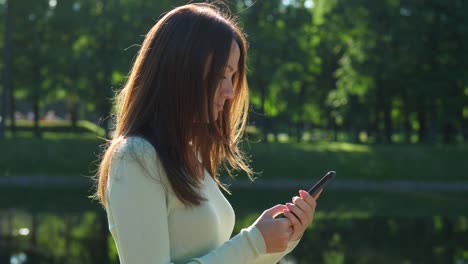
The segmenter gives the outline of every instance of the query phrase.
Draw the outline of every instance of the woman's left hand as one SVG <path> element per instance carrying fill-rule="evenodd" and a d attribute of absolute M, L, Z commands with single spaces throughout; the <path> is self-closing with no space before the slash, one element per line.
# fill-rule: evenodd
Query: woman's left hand
<path fill-rule="evenodd" d="M 316 205 L 316 199 L 320 196 L 321 190 L 314 198 L 307 192 L 301 189 L 299 192 L 300 197 L 296 196 L 292 198 L 292 203 L 286 203 L 287 210 L 284 210 L 283 213 L 288 220 L 292 223 L 293 227 L 293 233 L 291 237 L 291 241 L 295 241 L 301 238 L 303 234 L 306 229 L 312 222 L 314 217 Z"/>

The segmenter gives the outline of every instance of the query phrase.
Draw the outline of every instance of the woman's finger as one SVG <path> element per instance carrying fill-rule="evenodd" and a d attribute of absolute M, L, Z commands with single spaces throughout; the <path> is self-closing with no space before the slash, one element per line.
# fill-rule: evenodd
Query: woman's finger
<path fill-rule="evenodd" d="M 314 211 L 316 207 L 316 200 L 307 192 L 303 190 L 300 190 L 299 193 L 303 201 L 305 201 Z M 321 191 L 320 192 L 316 195 L 320 195 Z"/>
<path fill-rule="evenodd" d="M 302 226 L 304 226 L 308 224 L 308 217 L 306 213 L 304 211 L 294 204 L 290 203 L 287 203 L 286 206 L 297 218 Z"/>
<path fill-rule="evenodd" d="M 302 210 L 308 214 L 313 211 L 313 210 L 312 206 L 305 201 L 301 198 L 296 196 L 296 197 L 293 198 L 293 203 L 297 206 Z"/>
<path fill-rule="evenodd" d="M 287 220 L 288 219 L 291 223 L 292 225 L 290 231 L 290 237 L 292 237 L 294 236 L 294 232 L 302 232 L 302 226 L 299 220 L 291 211 L 287 210 L 285 210 L 284 213 L 283 213 Z"/>
<path fill-rule="evenodd" d="M 314 211 L 315 213 L 315 209 L 302 199 L 298 197 L 297 199 L 294 199 L 294 204 L 300 208 L 305 214 L 307 217 L 306 221 L 306 225 L 310 224 L 312 222 Z"/>

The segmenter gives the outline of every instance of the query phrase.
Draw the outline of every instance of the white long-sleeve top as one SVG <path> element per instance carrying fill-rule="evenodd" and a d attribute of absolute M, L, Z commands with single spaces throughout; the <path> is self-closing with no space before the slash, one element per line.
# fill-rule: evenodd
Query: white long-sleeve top
<path fill-rule="evenodd" d="M 276 263 L 296 246 L 299 241 L 290 242 L 285 252 L 273 254 L 266 254 L 266 246 L 261 233 L 256 227 L 250 226 L 231 238 L 235 220 L 234 211 L 211 176 L 206 172 L 199 191 L 207 200 L 198 206 L 188 207 L 182 204 L 173 191 L 162 166 L 152 145 L 142 137 L 129 137 L 116 149 L 110 167 L 106 193 L 109 228 L 117 248 L 121 264 L 167 264 L 172 263 L 183 264 L 188 263 L 211 264 L 215 263 L 232 264 L 252 263 L 259 264 L 271 264 Z"/>

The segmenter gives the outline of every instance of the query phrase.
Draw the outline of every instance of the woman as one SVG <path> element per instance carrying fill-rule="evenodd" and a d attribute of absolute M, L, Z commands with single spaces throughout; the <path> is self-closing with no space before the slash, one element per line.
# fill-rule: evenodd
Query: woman
<path fill-rule="evenodd" d="M 137 56 L 127 83 L 118 96 L 116 131 L 105 152 L 98 172 L 99 178 L 97 196 L 105 207 L 108 215 L 109 228 L 117 247 L 121 264 L 159 263 L 275 263 L 297 245 L 305 229 L 312 221 L 316 203 L 308 193 L 303 191 L 288 204 L 275 206 L 267 210 L 250 226 L 231 238 L 234 222 L 234 211 L 219 189 L 223 187 L 218 178 L 218 168 L 222 163 L 225 167 L 252 173 L 238 147 L 238 142 L 245 127 L 248 107 L 248 90 L 245 73 L 245 63 L 247 47 L 245 37 L 233 20 L 209 4 L 192 4 L 176 8 L 165 15 L 148 33 Z M 283 212 L 285 218 L 274 218 Z"/>

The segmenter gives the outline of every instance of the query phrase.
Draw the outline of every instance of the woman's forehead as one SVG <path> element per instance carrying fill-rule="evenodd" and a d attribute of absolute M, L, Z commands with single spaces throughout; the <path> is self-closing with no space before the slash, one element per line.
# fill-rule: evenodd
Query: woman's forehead
<path fill-rule="evenodd" d="M 237 71 L 240 55 L 240 49 L 238 44 L 237 41 L 232 41 L 231 48 L 229 55 L 229 59 L 227 67 L 231 72 L 233 72 Z"/>

